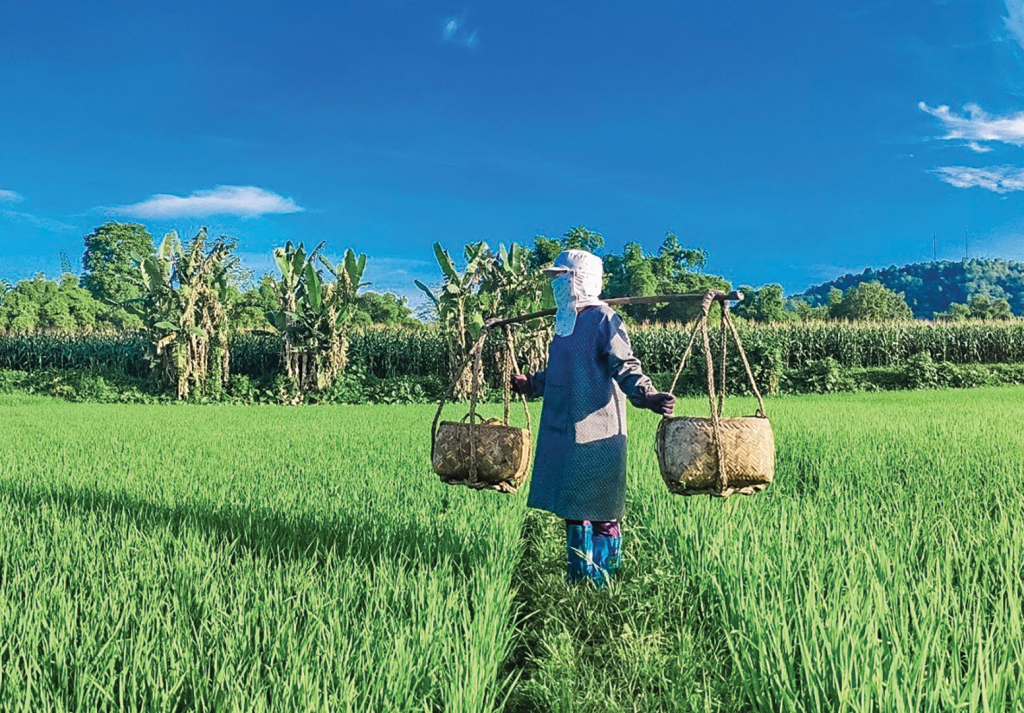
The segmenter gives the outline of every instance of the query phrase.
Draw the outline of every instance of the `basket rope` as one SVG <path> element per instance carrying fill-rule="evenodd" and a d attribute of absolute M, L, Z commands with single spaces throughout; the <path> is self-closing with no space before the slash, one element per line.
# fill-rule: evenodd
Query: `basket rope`
<path fill-rule="evenodd" d="M 474 484 L 479 482 L 475 432 L 476 424 L 480 418 L 476 412 L 481 384 L 480 379 L 483 369 L 483 353 L 488 330 L 484 329 L 472 346 L 465 361 L 457 371 L 449 388 L 441 398 L 431 426 L 431 459 L 434 455 L 439 421 L 449 394 L 454 395 L 457 385 L 462 378 L 467 368 L 472 368 L 472 381 L 469 413 L 461 419 L 469 422 L 470 457 L 469 470 L 470 482 Z M 515 345 L 510 326 L 505 324 L 505 353 L 502 363 L 503 397 L 504 414 L 503 423 L 507 427 L 510 421 L 511 377 L 510 369 L 518 373 L 518 367 L 515 355 Z M 528 430 L 532 430 L 532 419 L 525 396 L 520 393 L 520 399 L 523 405 Z"/>
<path fill-rule="evenodd" d="M 507 372 L 504 376 L 503 391 L 503 399 L 505 404 L 504 415 L 504 424 L 509 426 L 509 406 L 511 395 L 511 375 L 520 373 L 516 357 L 515 344 L 510 325 L 505 325 L 506 345 L 506 356 L 505 363 L 507 367 Z M 532 419 L 525 394 L 518 394 L 524 408 L 527 430 L 532 431 Z"/>
<path fill-rule="evenodd" d="M 720 360 L 719 386 L 716 390 L 715 368 L 711 340 L 709 322 L 710 309 L 713 299 L 709 293 L 702 305 L 701 313 L 691 332 L 690 338 L 668 392 L 674 394 L 679 379 L 692 352 L 698 332 L 700 334 L 706 365 L 706 384 L 715 451 L 716 467 L 716 486 L 720 492 L 728 488 L 729 479 L 725 467 L 725 458 L 721 428 L 721 422 L 726 392 L 726 374 L 728 335 L 732 336 L 740 355 L 749 384 L 758 402 L 757 416 L 767 418 L 762 396 L 757 386 L 745 351 L 726 302 L 720 302 L 721 310 Z"/>
<path fill-rule="evenodd" d="M 766 419 L 766 413 L 762 396 L 758 388 L 750 365 L 737 330 L 730 315 L 726 309 L 725 318 L 730 330 L 733 336 L 744 367 L 751 388 L 758 402 L 759 408 L 757 415 Z"/>

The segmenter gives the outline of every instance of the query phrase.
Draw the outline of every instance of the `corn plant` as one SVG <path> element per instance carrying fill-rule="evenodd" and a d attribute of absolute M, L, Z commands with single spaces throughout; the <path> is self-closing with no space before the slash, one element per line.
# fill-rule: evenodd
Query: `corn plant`
<path fill-rule="evenodd" d="M 358 290 L 365 285 L 362 281 L 367 259 L 365 254 L 358 256 L 350 249 L 346 250 L 342 264 L 336 266 L 321 253 L 323 242 L 307 255 L 303 244 L 294 245 L 289 241 L 284 247 L 274 249 L 274 256 L 280 271 L 280 278 L 275 282 L 280 298 L 281 309 L 267 314 L 268 321 L 282 337 L 282 358 L 286 373 L 297 384 L 299 401 L 306 392 L 328 389 L 346 365 L 349 339 L 348 332 L 357 307 Z M 318 262 L 334 279 L 326 279 L 317 268 Z"/>

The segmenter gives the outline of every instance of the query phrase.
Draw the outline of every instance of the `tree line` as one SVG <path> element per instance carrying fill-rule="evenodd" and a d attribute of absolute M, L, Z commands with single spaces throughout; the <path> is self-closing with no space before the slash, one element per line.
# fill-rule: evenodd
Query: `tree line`
<path fill-rule="evenodd" d="M 747 297 L 734 308 L 736 316 L 761 323 L 793 321 L 885 321 L 918 318 L 952 321 L 972 319 L 1003 320 L 1024 312 L 1024 264 L 998 260 L 972 260 L 961 262 L 922 263 L 843 276 L 787 299 L 780 284 L 738 287 Z M 0 282 L 0 330 L 19 334 L 39 330 L 90 331 L 141 329 L 143 321 L 128 305 L 144 293 L 137 279 L 139 260 L 157 254 L 153 236 L 141 224 L 109 222 L 85 236 L 81 273 L 75 274 L 70 260 L 62 253 L 62 276 L 54 281 L 41 274 L 13 285 Z M 684 246 L 676 235 L 669 232 L 656 252 L 650 254 L 637 242 L 627 242 L 620 254 L 607 252 L 602 234 L 578 225 L 559 237 L 535 236 L 532 245 L 517 246 L 520 290 L 525 289 L 526 273 L 534 274 L 564 249 L 580 247 L 603 256 L 606 270 L 605 297 L 636 296 L 733 288 L 727 279 L 705 272 L 709 253 L 700 248 Z M 279 309 L 275 275 L 256 276 L 236 264 L 227 273 L 221 297 L 227 322 L 234 331 L 272 329 L 268 316 Z M 487 259 L 502 265 L 502 257 L 483 242 L 466 246 L 456 256 L 438 260 L 443 282 L 425 290 L 448 296 L 455 290 L 470 291 L 455 302 L 486 302 L 495 285 L 484 269 Z M 381 324 L 420 325 L 424 319 L 446 321 L 450 311 L 433 297 L 417 315 L 406 297 L 370 289 L 357 294 L 350 319 L 354 325 Z M 631 306 L 622 310 L 629 321 L 661 323 L 686 320 L 685 307 L 678 303 L 664 306 Z M 447 263 L 468 268 L 456 279 L 449 272 Z M 531 288 L 535 303 L 543 286 L 536 279 Z"/>
<path fill-rule="evenodd" d="M 81 275 L 73 275 L 70 260 L 62 254 L 62 278 L 50 281 L 43 276 L 0 287 L 0 331 L 16 334 L 48 329 L 69 332 L 140 330 L 146 334 L 150 372 L 181 399 L 214 394 L 225 387 L 230 376 L 232 335 L 258 331 L 274 336 L 284 373 L 299 401 L 307 394 L 328 391 L 346 365 L 350 330 L 358 325 L 385 324 L 422 327 L 405 297 L 365 290 L 367 257 L 346 249 L 337 265 L 326 256 L 323 242 L 311 248 L 290 243 L 272 250 L 277 271 L 255 280 L 236 255 L 237 241 L 225 236 L 210 238 L 205 228 L 184 242 L 172 231 L 157 246 L 143 225 L 110 222 L 85 236 Z M 576 248 L 602 255 L 606 270 L 605 297 L 643 296 L 732 289 L 727 279 L 705 272 L 709 254 L 702 249 L 683 245 L 676 234 L 668 233 L 655 253 L 647 253 L 639 243 L 627 242 L 620 254 L 606 251 L 603 235 L 579 225 L 558 237 L 536 236 L 531 244 L 492 247 L 485 242 L 470 243 L 454 256 L 438 242 L 432 249 L 443 279 L 435 285 L 415 283 L 429 299 L 420 315 L 436 323 L 445 342 L 456 393 L 464 397 L 484 382 L 467 357 L 480 347 L 485 321 L 553 307 L 550 283 L 540 272 L 563 250 Z M 786 300 L 780 285 L 739 286 L 746 298 L 734 307 L 737 318 L 757 324 L 796 321 L 909 321 L 914 315 L 904 296 L 876 281 L 863 281 L 844 291 L 832 285 L 824 302 L 803 296 Z M 543 364 L 551 331 L 550 322 L 540 320 L 519 331 L 520 344 L 513 349 L 512 337 L 491 353 L 518 354 L 532 370 Z M 1003 319 L 1012 316 L 1007 301 L 978 294 L 962 305 L 954 302 L 938 319 Z M 683 303 L 660 305 L 634 305 L 623 308 L 625 319 L 635 323 L 688 322 L 694 316 Z"/>
<path fill-rule="evenodd" d="M 900 267 L 892 266 L 877 270 L 868 267 L 861 273 L 844 275 L 811 288 L 792 299 L 805 302 L 811 307 L 828 306 L 832 300 L 831 293 L 834 289 L 846 291 L 868 282 L 876 282 L 895 292 L 902 293 L 915 318 L 954 321 L 969 319 L 1005 319 L 1024 315 L 1024 263 L 997 259 L 971 259 L 962 261 L 937 261 L 908 264 Z"/>

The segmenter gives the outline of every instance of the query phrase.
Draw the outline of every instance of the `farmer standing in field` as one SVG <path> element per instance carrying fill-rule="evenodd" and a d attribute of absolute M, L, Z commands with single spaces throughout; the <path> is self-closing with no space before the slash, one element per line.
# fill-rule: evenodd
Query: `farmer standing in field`
<path fill-rule="evenodd" d="M 598 297 L 603 289 L 603 264 L 600 258 L 584 250 L 564 251 L 544 273 L 551 278 L 557 311 L 554 337 L 550 346 L 547 368 L 530 375 L 514 374 L 511 388 L 525 396 L 544 396 L 528 506 L 554 513 L 566 521 L 567 545 L 567 581 L 574 582 L 588 577 L 598 586 L 604 585 L 621 565 L 620 521 L 624 513 L 627 450 L 625 400 L 665 416 L 671 415 L 675 400 L 673 394 L 658 393 L 633 354 L 622 318 Z"/>

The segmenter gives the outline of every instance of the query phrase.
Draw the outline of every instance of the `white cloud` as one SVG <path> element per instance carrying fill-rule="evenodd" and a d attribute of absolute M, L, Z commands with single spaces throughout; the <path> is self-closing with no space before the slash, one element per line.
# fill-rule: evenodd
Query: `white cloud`
<path fill-rule="evenodd" d="M 477 32 L 474 30 L 467 35 L 464 29 L 464 23 L 458 18 L 451 18 L 445 23 L 442 37 L 443 41 L 461 45 L 470 48 L 474 47 L 478 44 Z"/>
<path fill-rule="evenodd" d="M 1024 190 L 1024 167 L 1008 166 L 1000 166 L 985 168 L 979 168 L 960 166 L 939 167 L 933 171 L 942 181 L 956 187 L 963 188 L 980 187 L 1001 194 L 1017 191 Z"/>
<path fill-rule="evenodd" d="M 1005 0 L 1005 4 L 1007 11 L 1007 15 L 1004 19 L 1007 28 L 1016 41 L 1024 48 L 1024 0 Z"/>
<path fill-rule="evenodd" d="M 16 192 L 11 190 L 0 189 L 0 203 L 19 203 L 24 200 L 23 196 Z"/>
<path fill-rule="evenodd" d="M 201 218 L 216 215 L 233 215 L 248 218 L 271 214 L 288 214 L 305 211 L 294 200 L 254 186 L 219 186 L 212 190 L 198 190 L 185 197 L 165 194 L 158 194 L 138 203 L 105 209 L 109 214 L 156 219 L 191 217 Z"/>
<path fill-rule="evenodd" d="M 975 104 L 968 104 L 963 107 L 965 114 L 955 114 L 946 104 L 932 108 L 920 101 L 919 108 L 941 121 L 947 133 L 940 138 L 947 140 L 965 140 L 975 152 L 982 146 L 978 142 L 996 141 L 1017 146 L 1024 146 L 1024 112 L 1009 115 L 1002 117 L 993 117 Z"/>
<path fill-rule="evenodd" d="M 69 233 L 79 231 L 78 227 L 67 223 L 22 212 L 7 210 L 0 210 L 0 219 L 6 219 L 29 224 L 48 231 L 55 232 Z"/>

